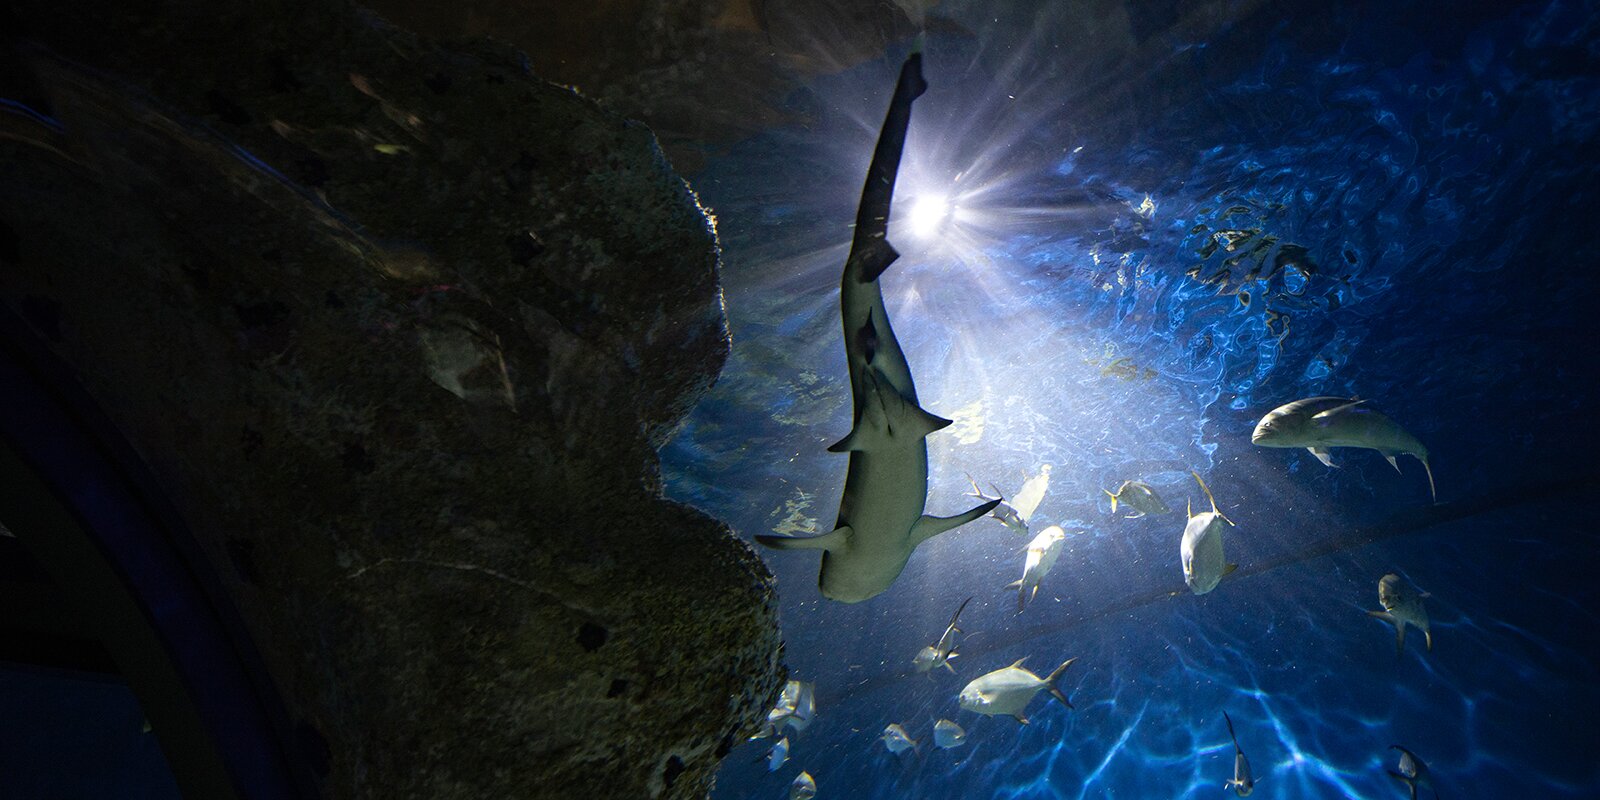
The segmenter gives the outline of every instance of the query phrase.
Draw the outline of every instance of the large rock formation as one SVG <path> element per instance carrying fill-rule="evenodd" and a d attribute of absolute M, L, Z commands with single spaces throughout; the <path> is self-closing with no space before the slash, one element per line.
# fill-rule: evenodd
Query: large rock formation
<path fill-rule="evenodd" d="M 646 129 L 527 73 L 518 53 L 486 44 L 452 53 L 336 2 L 214 3 L 204 7 L 22 0 L 4 25 L 17 39 L 0 70 L 0 92 L 37 110 L 0 113 L 0 298 L 47 338 L 151 467 L 226 581 L 293 715 L 320 735 L 327 797 L 573 797 L 688 797 L 704 794 L 719 759 L 770 703 L 782 678 L 770 574 L 725 525 L 660 497 L 655 450 L 715 376 L 727 352 L 713 229 Z"/>

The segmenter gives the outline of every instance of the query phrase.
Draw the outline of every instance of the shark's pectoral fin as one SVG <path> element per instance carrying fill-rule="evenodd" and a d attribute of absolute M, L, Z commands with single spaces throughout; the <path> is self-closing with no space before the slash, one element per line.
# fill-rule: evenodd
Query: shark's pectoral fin
<path fill-rule="evenodd" d="M 1313 446 L 1306 449 L 1326 466 L 1336 468 L 1337 466 L 1333 461 L 1329 449 L 1325 447 L 1317 447 Z"/>
<path fill-rule="evenodd" d="M 913 524 L 911 534 L 913 546 L 921 543 L 934 536 L 980 518 L 994 509 L 1001 501 L 997 499 L 979 505 L 963 513 L 947 517 L 924 515 Z"/>
<path fill-rule="evenodd" d="M 807 549 L 838 550 L 846 547 L 853 532 L 849 526 L 842 526 L 826 534 L 812 537 L 798 537 L 771 535 L 759 535 L 755 537 L 756 541 L 765 546 L 780 550 Z"/>

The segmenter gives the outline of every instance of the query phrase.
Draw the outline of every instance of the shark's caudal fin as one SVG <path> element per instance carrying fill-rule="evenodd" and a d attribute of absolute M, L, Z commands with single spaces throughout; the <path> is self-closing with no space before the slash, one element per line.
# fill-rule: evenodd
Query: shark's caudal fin
<path fill-rule="evenodd" d="M 1389 623 L 1395 626 L 1397 632 L 1396 643 L 1397 654 L 1402 653 L 1405 637 L 1405 623 L 1392 614 L 1386 611 L 1368 611 L 1367 613 L 1371 616 Z"/>
<path fill-rule="evenodd" d="M 1111 507 L 1110 509 L 1111 513 L 1115 514 L 1117 510 L 1119 499 L 1119 495 L 1111 492 L 1111 491 L 1103 489 L 1102 491 L 1110 498 L 1111 503 Z"/>
<path fill-rule="evenodd" d="M 842 526 L 826 534 L 812 537 L 799 537 L 768 535 L 756 535 L 755 540 L 765 546 L 780 550 L 807 549 L 838 550 L 846 547 L 853 532 L 849 526 Z"/>
<path fill-rule="evenodd" d="M 1047 689 L 1051 695 L 1069 709 L 1075 709 L 1067 695 L 1060 690 L 1056 684 L 1070 665 L 1078 659 L 1074 657 L 1064 662 L 1044 679 Z"/>
<path fill-rule="evenodd" d="M 897 259 L 898 254 L 886 240 L 887 228 L 895 182 L 905 143 L 913 101 L 926 91 L 927 85 L 922 73 L 920 52 L 913 52 L 904 63 L 874 151 L 858 208 L 850 259 L 856 262 L 858 281 L 873 282 Z"/>
<path fill-rule="evenodd" d="M 911 539 L 914 546 L 934 536 L 982 517 L 994 509 L 1002 501 L 995 499 L 979 505 L 963 513 L 948 517 L 939 517 L 927 515 L 921 516 L 911 529 Z"/>

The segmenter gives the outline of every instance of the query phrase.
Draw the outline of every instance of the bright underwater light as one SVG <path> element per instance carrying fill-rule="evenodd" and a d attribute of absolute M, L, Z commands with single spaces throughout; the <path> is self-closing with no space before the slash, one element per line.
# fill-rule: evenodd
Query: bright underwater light
<path fill-rule="evenodd" d="M 938 234 L 952 215 L 953 207 L 949 197 L 943 194 L 927 194 L 918 197 L 914 200 L 907 220 L 912 234 L 918 237 L 927 238 Z"/>

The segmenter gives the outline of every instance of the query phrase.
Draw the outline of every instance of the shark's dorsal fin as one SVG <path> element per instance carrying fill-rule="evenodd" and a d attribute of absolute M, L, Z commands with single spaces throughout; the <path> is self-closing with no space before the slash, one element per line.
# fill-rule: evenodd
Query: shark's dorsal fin
<path fill-rule="evenodd" d="M 1311 416 L 1312 421 L 1326 419 L 1331 415 L 1368 402 L 1366 400 L 1356 399 L 1352 399 L 1352 401 L 1323 411 Z"/>
<path fill-rule="evenodd" d="M 805 549 L 837 550 L 848 546 L 853 530 L 848 526 L 841 526 L 828 533 L 811 537 L 797 537 L 773 535 L 759 535 L 755 537 L 756 541 L 765 546 L 780 550 Z"/>
<path fill-rule="evenodd" d="M 913 546 L 941 533 L 980 518 L 999 505 L 1000 500 L 995 499 L 979 505 L 963 513 L 948 517 L 938 517 L 925 514 L 914 523 L 910 532 Z"/>

